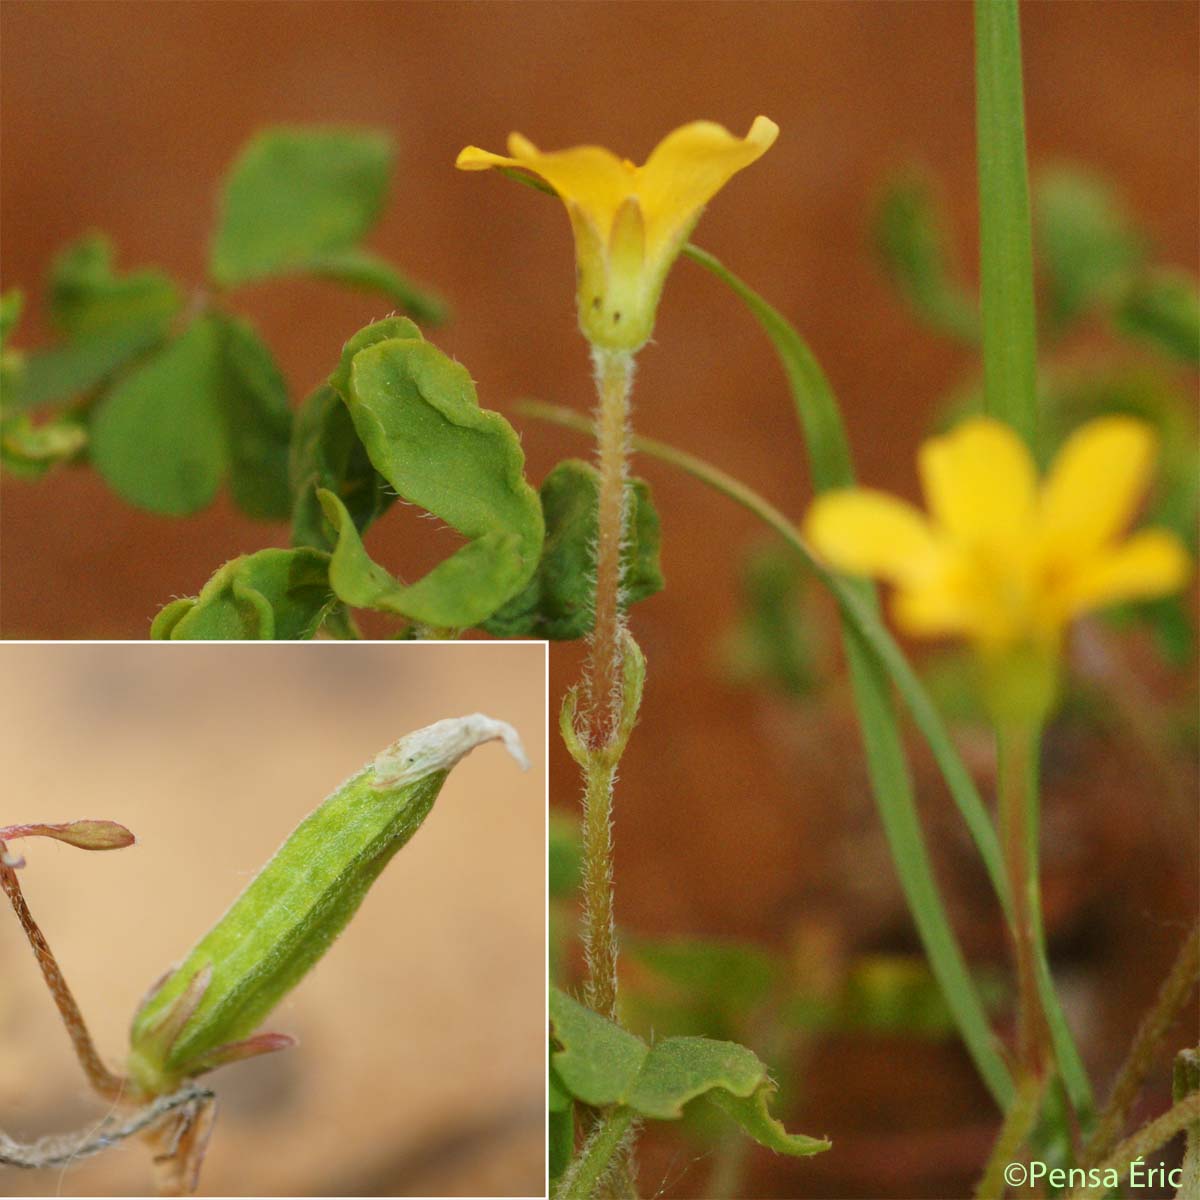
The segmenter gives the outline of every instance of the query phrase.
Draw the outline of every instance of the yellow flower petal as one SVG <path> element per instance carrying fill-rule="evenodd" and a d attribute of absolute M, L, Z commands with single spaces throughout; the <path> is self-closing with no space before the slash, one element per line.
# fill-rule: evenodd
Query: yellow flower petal
<path fill-rule="evenodd" d="M 1067 619 L 1091 610 L 1130 600 L 1153 598 L 1171 593 L 1183 585 L 1191 571 L 1190 559 L 1182 543 L 1174 534 L 1162 529 L 1151 528 L 1135 534 L 1112 550 L 1098 556 L 1065 586 L 1061 602 Z"/>
<path fill-rule="evenodd" d="M 968 544 L 1011 541 L 1028 536 L 1033 516 L 1037 484 L 1036 467 L 1023 441 L 1007 424 L 985 417 L 967 419 L 952 432 L 924 443 L 919 454 L 919 469 L 926 500 L 935 524 L 944 528 L 956 541 Z"/>
<path fill-rule="evenodd" d="M 660 142 L 637 173 L 637 191 L 647 218 L 647 239 L 650 257 L 657 259 L 665 255 L 673 258 L 707 202 L 738 172 L 761 157 L 776 140 L 779 130 L 775 123 L 762 115 L 756 117 L 745 138 L 738 138 L 721 125 L 708 121 L 692 122 L 671 132 Z"/>
<path fill-rule="evenodd" d="M 927 577 L 938 561 L 938 547 L 928 523 L 920 512 L 910 505 L 884 493 L 867 489 L 849 489 L 828 492 L 817 498 L 805 518 L 803 534 L 815 551 L 837 570 L 862 575 L 876 576 L 898 583 L 915 582 Z"/>
<path fill-rule="evenodd" d="M 737 172 L 760 157 L 777 138 L 778 126 L 760 115 L 742 140 L 713 122 L 693 122 L 664 137 L 641 169 L 599 146 L 585 145 L 546 154 L 517 132 L 509 135 L 507 157 L 469 146 L 460 152 L 455 165 L 464 170 L 483 170 L 495 167 L 519 169 L 539 178 L 559 195 L 568 210 L 575 236 L 578 273 L 577 297 L 581 329 L 595 346 L 622 351 L 635 351 L 650 338 L 665 276 L 707 201 Z"/>
<path fill-rule="evenodd" d="M 1087 422 L 1068 439 L 1057 456 L 1042 491 L 1039 517 L 1043 541 L 1048 550 L 1060 550 L 1072 556 L 1090 554 L 1117 536 L 1128 525 L 1148 485 L 1156 450 L 1156 439 L 1149 425 L 1125 416 L 1110 416 Z"/>

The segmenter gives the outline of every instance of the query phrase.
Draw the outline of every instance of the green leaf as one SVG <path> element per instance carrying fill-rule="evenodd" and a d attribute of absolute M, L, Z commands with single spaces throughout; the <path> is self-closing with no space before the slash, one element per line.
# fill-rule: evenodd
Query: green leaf
<path fill-rule="evenodd" d="M 351 248 L 373 225 L 383 205 L 392 161 L 391 140 L 379 133 L 360 130 L 280 127 L 262 132 L 250 141 L 233 165 L 222 194 L 210 268 L 213 279 L 224 287 L 308 268 L 316 259 Z"/>
<path fill-rule="evenodd" d="M 334 280 L 349 286 L 380 292 L 419 320 L 434 324 L 441 324 L 449 317 L 449 310 L 444 300 L 433 291 L 416 285 L 392 266 L 372 253 L 359 249 L 348 249 L 339 252 L 326 254 L 311 261 L 306 268 L 313 275 Z"/>
<path fill-rule="evenodd" d="M 559 989 L 551 987 L 549 1005 L 552 1035 L 559 1047 L 552 1052 L 551 1063 L 560 1081 L 570 1094 L 590 1105 L 600 1107 L 620 1102 L 633 1088 L 650 1050 L 642 1040 L 572 999 Z"/>
<path fill-rule="evenodd" d="M 151 637 L 160 640 L 305 640 L 312 638 L 336 603 L 328 582 L 329 555 L 308 548 L 286 549 L 270 548 L 229 561 L 214 574 L 197 597 L 174 600 L 159 612 L 151 628 Z"/>
<path fill-rule="evenodd" d="M 1133 229 L 1107 182 L 1079 169 L 1061 168 L 1043 174 L 1036 192 L 1036 243 L 1048 283 L 1049 319 L 1054 326 L 1061 328 L 1088 311 L 1113 304 L 1145 257 L 1144 239 Z"/>
<path fill-rule="evenodd" d="M 10 409 L 31 409 L 73 398 L 104 383 L 115 372 L 164 339 L 181 304 L 177 288 L 165 275 L 150 269 L 119 276 L 113 272 L 112 246 L 104 236 L 93 232 L 60 252 L 51 269 L 48 290 L 51 317 L 67 339 L 58 345 L 29 354 L 11 392 L 6 382 L 5 406 Z"/>
<path fill-rule="evenodd" d="M 228 439 L 230 486 L 235 503 L 248 515 L 261 519 L 286 519 L 291 513 L 288 463 L 292 426 L 286 384 L 269 350 L 246 322 L 232 317 L 217 316 L 223 371 L 219 395 Z"/>
<path fill-rule="evenodd" d="M 876 213 L 874 224 L 875 243 L 888 273 L 914 311 L 939 331 L 967 342 L 977 342 L 979 335 L 979 318 L 976 304 L 952 266 L 942 215 L 935 204 L 931 179 L 914 167 L 890 180 Z"/>
<path fill-rule="evenodd" d="M 120 369 L 163 340 L 164 331 L 155 324 L 140 325 L 134 324 L 90 333 L 43 351 L 31 352 L 26 356 L 16 391 L 10 402 L 6 396 L 6 407 L 30 410 L 72 399 L 101 385 Z"/>
<path fill-rule="evenodd" d="M 187 515 L 210 504 L 228 467 L 228 446 L 218 398 L 221 386 L 221 360 L 217 322 L 203 317 L 115 385 L 94 411 L 91 429 L 93 463 L 112 488 L 131 503 L 168 515 Z"/>
<path fill-rule="evenodd" d="M 1032 449 L 1037 444 L 1036 342 L 1031 223 L 1025 137 L 1019 16 L 1016 0 L 975 0 L 977 162 L 979 185 L 982 338 L 986 412 L 1012 426 Z"/>
<path fill-rule="evenodd" d="M 112 245 L 103 234 L 92 232 L 69 246 L 58 255 L 51 268 L 48 291 L 50 315 L 59 329 L 71 339 L 124 326 L 154 327 L 162 337 L 180 306 L 179 291 L 167 276 L 150 268 L 119 276 L 114 272 Z"/>
<path fill-rule="evenodd" d="M 540 499 L 545 525 L 545 540 L 536 572 L 525 588 L 483 623 L 483 628 L 499 637 L 526 637 L 566 640 L 584 637 L 591 629 L 599 480 L 596 468 L 577 459 L 560 462 L 541 485 Z M 630 514 L 628 535 L 622 550 L 622 598 L 626 607 L 658 592 L 664 586 L 659 559 L 660 525 L 646 482 L 635 478 L 628 483 Z"/>
<path fill-rule="evenodd" d="M 1149 342 L 1175 359 L 1193 366 L 1200 364 L 1200 296 L 1195 279 L 1181 271 L 1163 268 L 1148 272 L 1135 281 L 1122 298 L 1117 313 L 1117 325 L 1126 332 Z"/>
<path fill-rule="evenodd" d="M 465 628 L 485 620 L 528 583 L 538 565 L 544 532 L 540 501 L 523 476 L 524 458 L 516 433 L 500 415 L 480 408 L 467 370 L 418 336 L 408 336 L 392 321 L 363 330 L 346 346 L 341 365 L 329 381 L 341 394 L 372 464 L 402 498 L 436 515 L 468 539 L 468 543 L 414 584 L 404 585 L 369 558 L 345 504 L 328 490 L 317 494 L 338 537 L 329 576 L 339 597 L 351 605 L 396 613 L 422 623 L 445 628 Z"/>
<path fill-rule="evenodd" d="M 291 543 L 331 551 L 335 544 L 316 493 L 325 488 L 340 498 L 360 534 L 389 507 L 396 497 L 385 480 L 374 468 L 354 428 L 350 415 L 338 394 L 329 385 L 322 385 L 307 398 L 296 416 L 289 468 L 293 499 Z"/>
<path fill-rule="evenodd" d="M 291 426 L 285 386 L 269 352 L 246 323 L 215 313 L 199 317 L 183 334 L 120 380 L 97 407 L 92 423 L 92 459 L 100 473 L 122 497 L 145 508 L 170 515 L 188 515 L 211 502 L 223 477 L 228 473 L 234 499 L 247 514 L 259 518 L 283 518 L 291 511 L 286 465 Z"/>
<path fill-rule="evenodd" d="M 813 1138 L 802 1134 L 789 1134 L 781 1122 L 769 1113 L 769 1104 L 775 1092 L 773 1084 L 759 1088 L 749 1096 L 743 1097 L 721 1088 L 711 1090 L 705 1096 L 706 1102 L 716 1107 L 738 1124 L 748 1136 L 761 1145 L 776 1152 L 795 1157 L 812 1155 L 830 1149 L 832 1144 L 829 1140 Z"/>
<path fill-rule="evenodd" d="M 87 431 L 77 418 L 70 414 L 35 425 L 27 414 L 19 414 L 12 418 L 5 418 L 0 425 L 0 461 L 6 471 L 18 477 L 30 479 L 39 478 L 56 465 L 76 458 L 86 447 L 88 439 Z"/>
<path fill-rule="evenodd" d="M 552 1051 L 552 1065 L 560 1083 L 575 1097 L 596 1107 L 624 1106 L 649 1119 L 672 1120 L 682 1118 L 684 1105 L 701 1096 L 708 1096 L 761 1144 L 790 1155 L 808 1155 L 829 1149 L 829 1142 L 788 1133 L 767 1113 L 767 1102 L 775 1090 L 760 1059 L 743 1046 L 704 1038 L 668 1038 L 652 1047 L 582 1006 L 557 989 L 550 990 L 550 1014 L 553 1037 L 559 1048 Z M 726 1103 L 726 1098 L 754 1101 L 750 1104 Z"/>

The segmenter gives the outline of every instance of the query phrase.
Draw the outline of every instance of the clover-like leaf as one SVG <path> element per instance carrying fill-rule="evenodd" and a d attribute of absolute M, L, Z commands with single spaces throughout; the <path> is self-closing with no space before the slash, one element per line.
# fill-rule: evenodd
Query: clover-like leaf
<path fill-rule="evenodd" d="M 330 386 L 324 384 L 307 398 L 296 415 L 290 457 L 289 474 L 293 499 L 291 544 L 331 551 L 336 543 L 317 496 L 319 489 L 329 490 L 341 500 L 360 534 L 397 498 L 386 481 L 373 466 L 341 398 Z"/>
<path fill-rule="evenodd" d="M 524 588 L 482 624 L 487 631 L 501 637 L 529 637 L 562 640 L 584 637 L 591 629 L 599 477 L 594 467 L 577 459 L 560 462 L 544 480 L 539 494 L 545 525 L 545 539 L 537 569 Z M 663 589 L 659 552 L 661 539 L 659 520 L 646 482 L 636 478 L 627 484 L 630 509 L 627 534 L 622 550 L 622 598 L 625 605 L 635 603 Z"/>
<path fill-rule="evenodd" d="M 61 251 L 51 269 L 48 287 L 50 315 L 65 339 L 57 345 L 25 355 L 20 372 L 5 380 L 5 408 L 31 409 L 70 399 L 101 385 L 119 370 L 165 338 L 182 302 L 177 287 L 163 274 L 150 268 L 119 276 L 114 270 L 112 246 L 104 236 L 93 232 Z"/>
<path fill-rule="evenodd" d="M 214 574 L 197 597 L 176 599 L 161 610 L 151 626 L 151 638 L 162 640 L 310 640 L 337 604 L 328 580 L 329 555 L 304 547 L 293 549 L 267 549 L 229 561 Z"/>
<path fill-rule="evenodd" d="M 286 467 L 291 424 L 284 382 L 268 351 L 245 322 L 211 312 L 195 320 L 186 331 L 122 378 L 96 408 L 91 426 L 93 464 L 116 491 L 131 503 L 169 515 L 187 515 L 211 503 L 222 479 L 228 474 L 235 501 L 250 515 L 261 518 L 284 517 L 291 511 Z"/>
<path fill-rule="evenodd" d="M 281 127 L 260 132 L 245 147 L 231 169 L 222 194 L 210 265 L 213 279 L 226 287 L 304 268 L 317 257 L 350 248 L 372 227 L 384 203 L 393 150 L 387 135 L 367 130 Z"/>
<path fill-rule="evenodd" d="M 69 339 L 125 326 L 147 326 L 163 334 L 181 304 L 178 289 L 167 276 L 153 269 L 144 269 L 120 276 L 114 271 L 112 244 L 102 233 L 92 232 L 70 245 L 57 256 L 51 268 L 48 291 L 49 310 L 54 323 Z"/>
<path fill-rule="evenodd" d="M 481 409 L 466 370 L 421 338 L 410 322 L 392 320 L 363 330 L 348 343 L 329 384 L 340 393 L 373 466 L 400 496 L 443 519 L 469 542 L 415 583 L 405 585 L 368 557 L 354 520 L 341 499 L 326 489 L 317 493 L 337 537 L 329 574 L 335 591 L 348 605 L 395 613 L 426 624 L 452 628 L 469 627 L 486 619 L 528 582 L 538 565 L 544 530 L 540 501 L 523 476 L 524 456 L 514 430 L 499 414 Z"/>
<path fill-rule="evenodd" d="M 574 1097 L 595 1107 L 624 1106 L 649 1119 L 673 1120 L 682 1117 L 685 1104 L 704 1096 L 732 1117 L 751 1137 L 777 1151 L 793 1155 L 810 1155 L 830 1148 L 828 1141 L 789 1133 L 769 1114 L 768 1103 L 775 1090 L 761 1061 L 747 1047 L 700 1037 L 671 1037 L 651 1046 L 581 1005 L 556 988 L 550 992 L 550 1025 L 557 1048 L 552 1051 L 551 1064 L 560 1084 Z"/>
<path fill-rule="evenodd" d="M 388 135 L 367 129 L 280 127 L 263 131 L 248 143 L 233 165 L 222 192 L 209 272 L 216 283 L 228 287 L 273 277 L 304 273 L 378 291 L 416 316 L 434 322 L 445 319 L 446 307 L 439 297 L 413 284 L 392 266 L 357 245 L 377 220 L 385 199 L 394 154 Z"/>

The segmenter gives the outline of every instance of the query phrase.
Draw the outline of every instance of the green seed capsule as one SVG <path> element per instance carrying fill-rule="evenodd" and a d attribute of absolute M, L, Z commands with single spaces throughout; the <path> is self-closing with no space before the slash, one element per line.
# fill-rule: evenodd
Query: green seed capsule
<path fill-rule="evenodd" d="M 336 790 L 315 812 L 302 822 L 221 919 L 145 1000 L 133 1021 L 128 1073 L 147 1096 L 173 1092 L 184 1079 L 231 1060 L 288 1046 L 292 1039 L 270 1034 L 250 1037 L 262 1019 L 322 956 L 353 915 L 371 885 L 396 852 L 410 840 L 429 813 L 452 766 L 484 741 L 501 740 L 522 766 L 528 766 L 515 731 L 505 723 L 477 714 L 438 722 L 401 739 Z"/>

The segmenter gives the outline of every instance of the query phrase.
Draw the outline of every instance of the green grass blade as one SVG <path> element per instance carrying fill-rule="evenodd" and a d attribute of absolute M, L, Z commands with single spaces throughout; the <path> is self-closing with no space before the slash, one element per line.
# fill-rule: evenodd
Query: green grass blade
<path fill-rule="evenodd" d="M 1017 0 L 975 0 L 977 152 L 979 188 L 982 336 L 986 412 L 1012 425 L 1032 448 L 1036 443 L 1036 338 L 1030 206 L 1025 139 L 1020 37 Z"/>
<path fill-rule="evenodd" d="M 812 351 L 784 316 L 707 251 L 689 243 L 684 248 L 683 253 L 720 279 L 744 301 L 762 326 L 775 347 L 786 375 L 808 449 L 814 484 L 818 491 L 854 485 L 854 474 L 850 450 L 841 416 L 829 382 Z"/>

